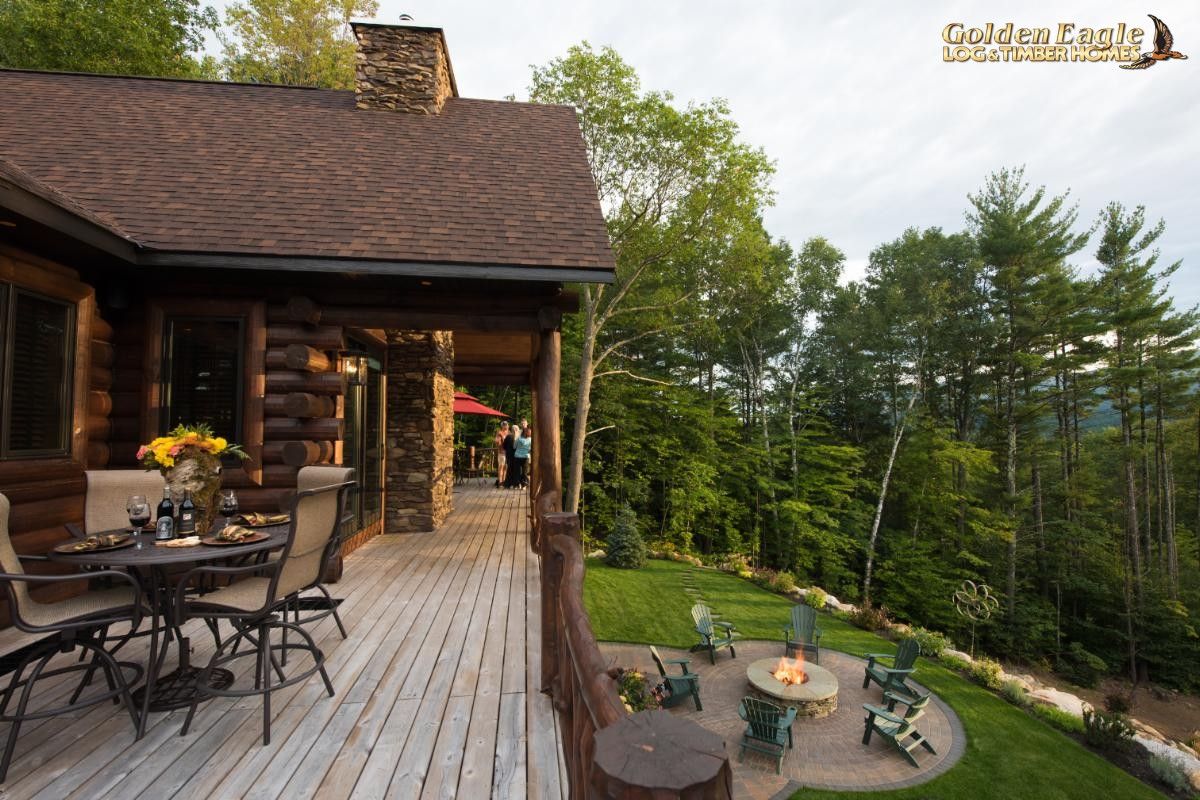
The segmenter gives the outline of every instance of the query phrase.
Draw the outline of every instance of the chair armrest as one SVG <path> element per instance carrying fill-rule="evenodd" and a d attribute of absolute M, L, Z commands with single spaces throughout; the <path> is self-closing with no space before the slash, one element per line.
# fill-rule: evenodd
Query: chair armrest
<path fill-rule="evenodd" d="M 906 675 L 914 673 L 916 669 L 899 669 L 880 666 L 879 669 L 884 672 L 888 673 L 890 675 Z"/>
<path fill-rule="evenodd" d="M 818 627 L 814 627 L 814 640 L 818 640 L 823 634 L 822 629 Z"/>
<path fill-rule="evenodd" d="M 20 561 L 43 562 L 49 562 L 49 558 L 45 555 L 27 554 L 17 554 Z"/>
<path fill-rule="evenodd" d="M 869 704 L 863 704 L 863 709 L 874 716 L 880 717 L 897 724 L 903 723 L 903 719 L 883 708 Z"/>
<path fill-rule="evenodd" d="M 86 534 L 82 528 L 73 523 L 68 523 L 64 526 L 71 535 L 73 537 L 81 540 L 86 538 Z"/>
<path fill-rule="evenodd" d="M 895 654 L 885 653 L 866 653 L 862 655 L 862 658 L 866 658 L 871 660 L 875 660 L 883 658 L 891 659 L 895 659 Z"/>
<path fill-rule="evenodd" d="M 141 586 L 133 576 L 128 573 L 116 570 L 107 569 L 93 572 L 76 574 L 56 574 L 44 575 L 0 573 L 0 581 L 19 581 L 37 585 L 46 585 L 61 582 L 91 580 L 97 578 L 115 578 L 131 584 L 140 595 Z"/>
<path fill-rule="evenodd" d="M 790 727 L 795 722 L 798 713 L 796 707 L 788 707 L 782 723 L 784 727 Z"/>
<path fill-rule="evenodd" d="M 717 626 L 724 628 L 728 632 L 735 630 L 735 625 L 732 623 L 720 621 L 714 621 L 712 625 Z"/>
<path fill-rule="evenodd" d="M 790 625 L 784 628 L 785 641 L 792 641 L 793 629 Z"/>
<path fill-rule="evenodd" d="M 663 663 L 668 664 L 689 664 L 691 660 L 689 657 L 684 659 L 662 659 Z"/>

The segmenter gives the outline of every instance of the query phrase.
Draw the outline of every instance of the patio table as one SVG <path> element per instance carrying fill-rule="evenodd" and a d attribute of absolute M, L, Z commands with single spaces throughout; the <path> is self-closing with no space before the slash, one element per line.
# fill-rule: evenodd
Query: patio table
<path fill-rule="evenodd" d="M 150 653 L 145 685 L 134 694 L 141 706 L 137 734 L 139 740 L 144 734 L 149 711 L 170 711 L 190 705 L 201 669 L 189 664 L 190 641 L 182 633 L 173 603 L 175 595 L 170 583 L 170 571 L 248 556 L 265 557 L 267 552 L 283 547 L 287 539 L 289 523 L 257 529 L 269 535 L 268 539 L 246 544 L 219 546 L 201 545 L 185 548 L 173 548 L 155 545 L 153 531 L 134 534 L 141 544 L 99 552 L 59 553 L 52 550 L 47 554 L 51 561 L 108 568 L 125 568 L 136 574 L 151 605 Z M 172 641 L 178 643 L 179 667 L 167 675 L 160 674 Z M 226 670 L 214 670 L 211 681 L 214 688 L 224 688 L 232 683 L 233 675 Z M 219 521 L 214 524 L 213 534 L 224 524 Z M 165 635 L 160 648 L 159 637 L 160 627 Z M 127 528 L 106 533 L 129 533 Z"/>

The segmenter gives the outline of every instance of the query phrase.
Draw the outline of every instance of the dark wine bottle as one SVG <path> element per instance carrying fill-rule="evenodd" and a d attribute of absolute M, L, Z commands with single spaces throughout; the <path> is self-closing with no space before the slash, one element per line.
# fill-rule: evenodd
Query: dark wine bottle
<path fill-rule="evenodd" d="M 163 494 L 163 498 L 157 506 L 156 521 L 164 517 L 173 518 L 175 509 L 171 497 L 169 488 L 164 488 Z"/>
<path fill-rule="evenodd" d="M 180 506 L 179 521 L 177 531 L 179 536 L 186 537 L 194 535 L 196 531 L 196 507 L 193 502 L 189 490 L 185 490 L 183 500 Z"/>

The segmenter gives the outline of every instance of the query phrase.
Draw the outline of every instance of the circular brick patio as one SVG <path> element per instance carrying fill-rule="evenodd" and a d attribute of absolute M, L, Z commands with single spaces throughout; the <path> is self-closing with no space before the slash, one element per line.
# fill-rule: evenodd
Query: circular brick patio
<path fill-rule="evenodd" d="M 750 751 L 738 762 L 739 744 L 744 725 L 737 715 L 738 701 L 749 692 L 745 669 L 752 661 L 783 654 L 783 642 L 748 641 L 737 644 L 738 658 L 731 658 L 727 649 L 718 652 L 716 665 L 710 665 L 707 653 L 689 653 L 658 648 L 664 658 L 691 658 L 690 669 L 700 674 L 701 698 L 705 710 L 697 712 L 691 702 L 671 708 L 672 713 L 686 716 L 724 737 L 734 768 L 735 797 L 766 800 L 786 796 L 802 787 L 862 790 L 892 789 L 925 782 L 948 770 L 964 751 L 965 736 L 955 713 L 936 697 L 917 726 L 937 751 L 936 756 L 918 747 L 914 752 L 920 767 L 914 768 L 882 738 L 875 734 L 870 745 L 861 745 L 864 726 L 863 703 L 879 704 L 883 695 L 877 685 L 861 689 L 865 662 L 843 653 L 822 648 L 820 664 L 837 676 L 840 684 L 837 712 L 822 719 L 797 719 L 793 729 L 795 748 L 786 752 L 781 775 L 776 775 L 774 759 Z M 600 644 L 613 666 L 634 667 L 651 677 L 657 674 L 646 646 L 620 644 Z"/>

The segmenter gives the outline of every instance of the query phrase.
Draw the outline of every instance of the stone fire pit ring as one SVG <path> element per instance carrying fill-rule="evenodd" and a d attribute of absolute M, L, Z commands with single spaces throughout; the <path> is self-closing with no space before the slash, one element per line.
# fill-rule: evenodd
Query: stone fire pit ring
<path fill-rule="evenodd" d="M 755 660 L 746 669 L 747 680 L 752 690 L 772 701 L 797 708 L 798 716 L 812 718 L 826 717 L 837 711 L 838 678 L 830 671 L 810 662 L 803 662 L 803 669 L 808 679 L 800 684 L 786 685 L 774 677 L 774 672 L 782 660 L 778 657 Z M 795 659 L 782 659 L 788 662 L 797 663 Z"/>

